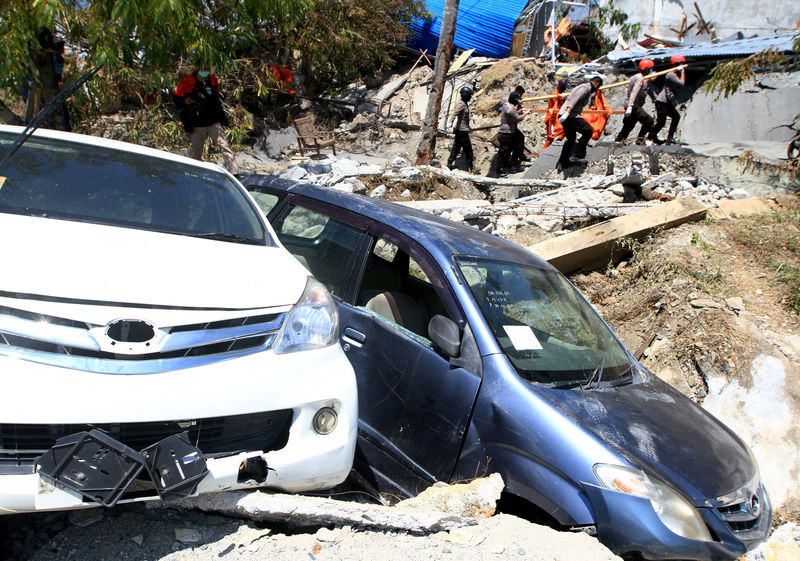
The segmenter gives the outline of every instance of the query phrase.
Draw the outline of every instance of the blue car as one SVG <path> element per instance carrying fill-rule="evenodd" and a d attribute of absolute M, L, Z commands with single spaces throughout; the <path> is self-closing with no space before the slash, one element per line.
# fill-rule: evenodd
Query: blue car
<path fill-rule="evenodd" d="M 506 498 L 557 525 L 591 532 L 618 555 L 651 559 L 736 559 L 765 539 L 771 526 L 772 509 L 754 458 L 747 445 L 718 420 L 640 365 L 593 308 L 560 272 L 523 248 L 487 233 L 396 204 L 270 176 L 252 175 L 242 181 L 268 217 L 283 245 L 333 293 L 340 310 L 339 340 L 356 372 L 359 397 L 358 441 L 354 467 L 376 490 L 411 497 L 436 481 L 453 482 L 495 472 L 503 475 Z"/>

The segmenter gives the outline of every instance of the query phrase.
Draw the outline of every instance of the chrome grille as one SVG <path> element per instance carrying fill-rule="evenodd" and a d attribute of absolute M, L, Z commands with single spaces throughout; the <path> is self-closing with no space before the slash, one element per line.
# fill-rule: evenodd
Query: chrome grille
<path fill-rule="evenodd" d="M 40 363 L 92 372 L 126 374 L 150 374 L 201 365 L 269 349 L 287 313 L 249 315 L 230 319 L 158 328 L 162 336 L 154 352 L 115 353 L 103 348 L 91 332 L 103 327 L 69 319 L 35 313 L 0 305 L 0 354 Z"/>
<path fill-rule="evenodd" d="M 743 541 L 747 541 L 751 532 L 760 531 L 765 513 L 768 517 L 770 509 L 764 488 L 755 481 L 745 486 L 738 491 L 735 498 L 726 503 L 717 505 L 716 510 L 734 533 Z"/>

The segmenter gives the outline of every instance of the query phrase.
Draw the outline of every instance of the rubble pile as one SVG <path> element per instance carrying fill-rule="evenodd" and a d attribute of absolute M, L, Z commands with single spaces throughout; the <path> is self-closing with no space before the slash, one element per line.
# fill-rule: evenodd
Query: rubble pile
<path fill-rule="evenodd" d="M 528 237 L 538 240 L 586 225 L 586 219 L 597 221 L 624 215 L 682 196 L 690 196 L 711 207 L 718 206 L 720 200 L 749 198 L 747 191 L 713 183 L 701 177 L 677 175 L 672 171 L 652 176 L 639 153 L 614 156 L 607 175 L 590 174 L 563 179 L 490 178 L 432 166 L 413 166 L 403 157 L 397 156 L 382 165 L 360 161 L 350 156 L 337 157 L 329 156 L 319 160 L 303 160 L 278 172 L 278 177 L 309 183 L 342 191 L 395 201 L 505 237 L 513 238 L 518 229 L 530 227 L 540 230 L 538 234 L 529 232 Z M 451 197 L 444 197 L 442 186 L 446 186 Z"/>

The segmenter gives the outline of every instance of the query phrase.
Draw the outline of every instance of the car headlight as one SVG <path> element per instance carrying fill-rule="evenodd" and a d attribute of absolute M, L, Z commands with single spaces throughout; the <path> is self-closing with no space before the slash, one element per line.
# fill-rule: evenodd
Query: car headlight
<path fill-rule="evenodd" d="M 278 354 L 300 351 L 324 347 L 332 344 L 336 341 L 338 333 L 338 313 L 336 305 L 331 295 L 324 285 L 312 277 L 309 277 L 303 294 L 298 302 L 288 313 L 283 325 L 277 335 L 273 351 Z"/>
<path fill-rule="evenodd" d="M 694 506 L 672 488 L 662 482 L 650 477 L 641 470 L 621 466 L 605 464 L 595 464 L 594 469 L 595 475 L 603 487 L 628 494 L 649 499 L 653 508 L 665 526 L 675 533 L 686 538 L 702 540 L 712 540 L 710 532 Z"/>

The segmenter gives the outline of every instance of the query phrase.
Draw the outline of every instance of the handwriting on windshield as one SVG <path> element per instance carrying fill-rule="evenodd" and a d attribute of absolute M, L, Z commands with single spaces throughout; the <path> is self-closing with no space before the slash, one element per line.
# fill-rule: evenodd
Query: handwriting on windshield
<path fill-rule="evenodd" d="M 510 295 L 509 291 L 505 290 L 487 290 L 485 300 L 489 307 L 498 308 L 502 308 L 506 306 L 510 303 Z"/>

